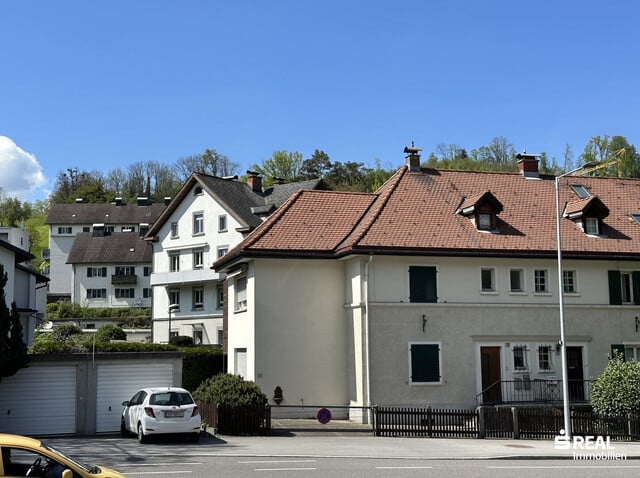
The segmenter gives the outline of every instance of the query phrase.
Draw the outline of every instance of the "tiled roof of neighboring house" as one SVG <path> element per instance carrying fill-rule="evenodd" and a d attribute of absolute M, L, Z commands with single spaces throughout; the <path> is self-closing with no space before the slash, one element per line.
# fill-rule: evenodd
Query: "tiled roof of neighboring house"
<path fill-rule="evenodd" d="M 250 230 L 261 224 L 264 216 L 273 211 L 274 207 L 278 207 L 282 204 L 296 191 L 302 189 L 319 189 L 323 188 L 322 180 L 315 180 L 275 185 L 255 192 L 247 183 L 239 181 L 234 178 L 222 178 L 200 173 L 193 173 L 150 229 L 146 235 L 147 239 L 153 238 L 194 186 L 198 184 L 221 205 L 246 229 Z"/>
<path fill-rule="evenodd" d="M 317 191 L 301 191 L 235 248 L 213 265 L 218 271 L 238 258 L 263 256 L 338 257 L 355 253 L 514 256 L 554 257 L 557 251 L 556 235 L 555 180 L 553 176 L 537 175 L 533 178 L 525 178 L 522 174 L 422 169 L 414 171 L 402 166 L 375 194 L 354 194 Z M 572 177 L 588 190 L 593 198 L 581 204 L 597 204 L 600 217 L 606 212 L 600 238 L 585 234 L 578 222 L 565 217 L 561 220 L 563 253 L 568 257 L 615 258 L 640 259 L 640 224 L 629 215 L 640 213 L 640 179 L 589 177 Z M 461 204 L 472 204 L 488 192 L 497 202 L 497 218 L 495 231 L 479 230 L 470 218 L 456 212 Z M 560 180 L 560 207 L 579 199 L 566 180 Z"/>
<path fill-rule="evenodd" d="M 52 204 L 47 217 L 46 224 L 94 224 L 98 223 L 111 224 L 138 224 L 145 223 L 152 224 L 166 207 L 163 203 L 157 203 L 147 204 L 145 201 L 145 205 L 131 204 L 116 205 L 115 203 L 109 204 L 76 203 L 70 204 Z"/>
<path fill-rule="evenodd" d="M 144 241 L 137 233 L 128 232 L 99 236 L 95 236 L 91 233 L 77 233 L 66 263 L 75 264 L 88 264 L 111 263 L 125 264 L 146 263 L 152 263 L 152 249 L 151 245 Z"/>

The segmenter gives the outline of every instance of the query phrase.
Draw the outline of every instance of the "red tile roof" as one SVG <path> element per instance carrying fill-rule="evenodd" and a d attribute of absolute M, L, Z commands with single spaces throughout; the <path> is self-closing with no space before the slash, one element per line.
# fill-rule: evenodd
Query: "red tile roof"
<path fill-rule="evenodd" d="M 258 256 L 267 255 L 340 257 L 351 253 L 374 253 L 507 256 L 521 255 L 552 257 L 556 254 L 555 177 L 542 175 L 534 179 L 524 178 L 521 174 L 423 169 L 413 173 L 403 166 L 376 193 L 366 194 L 317 191 L 301 191 L 296 194 L 244 241 L 214 265 L 218 269 L 243 256 Z M 640 179 L 590 177 L 560 178 L 560 206 L 580 200 L 569 185 L 579 183 L 611 211 L 605 221 L 601 237 L 588 236 L 572 221 L 566 218 L 561 219 L 563 253 L 567 257 L 640 258 L 640 225 L 631 219 L 629 214 L 640 213 Z M 489 190 L 504 208 L 498 216 L 496 233 L 478 230 L 469 218 L 456 213 L 457 208 L 466 200 L 483 196 Z"/>

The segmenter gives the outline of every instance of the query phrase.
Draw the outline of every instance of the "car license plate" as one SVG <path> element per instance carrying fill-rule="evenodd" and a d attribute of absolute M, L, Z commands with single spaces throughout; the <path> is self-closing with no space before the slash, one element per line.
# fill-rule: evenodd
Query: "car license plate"
<path fill-rule="evenodd" d="M 184 415 L 184 411 L 165 411 L 165 417 L 168 418 L 183 417 Z"/>

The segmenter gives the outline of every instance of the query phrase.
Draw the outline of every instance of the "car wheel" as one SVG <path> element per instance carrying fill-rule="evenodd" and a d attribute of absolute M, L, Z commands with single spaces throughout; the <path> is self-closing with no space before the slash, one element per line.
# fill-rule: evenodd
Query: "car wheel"
<path fill-rule="evenodd" d="M 137 435 L 139 443 L 147 443 L 148 441 L 148 436 L 144 434 L 144 431 L 141 423 L 138 424 Z"/>
<path fill-rule="evenodd" d="M 130 436 L 130 434 L 125 425 L 124 419 L 122 419 L 121 422 L 120 430 L 121 436 L 126 438 L 126 437 Z"/>

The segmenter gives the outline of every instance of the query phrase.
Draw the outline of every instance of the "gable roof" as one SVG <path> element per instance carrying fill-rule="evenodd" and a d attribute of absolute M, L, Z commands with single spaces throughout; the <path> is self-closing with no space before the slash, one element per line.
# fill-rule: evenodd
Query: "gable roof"
<path fill-rule="evenodd" d="M 72 264 L 89 264 L 108 263 L 127 264 L 148 263 L 152 263 L 152 249 L 151 245 L 144 241 L 137 233 L 129 232 L 113 233 L 109 235 L 99 236 L 95 236 L 91 233 L 78 233 L 76 236 L 66 262 Z"/>
<path fill-rule="evenodd" d="M 398 170 L 375 194 L 340 193 L 317 191 L 300 191 L 234 249 L 215 263 L 217 271 L 244 257 L 279 256 L 295 257 L 340 257 L 354 253 L 451 255 L 555 257 L 557 252 L 555 218 L 555 177 L 542 175 L 534 180 L 525 178 L 522 174 L 424 169 L 414 172 L 405 167 Z M 629 214 L 640 211 L 640 179 L 581 177 L 581 182 L 612 212 L 604 222 L 603 237 L 597 238 L 589 237 L 569 219 L 562 219 L 562 237 L 564 257 L 614 258 L 640 259 L 640 224 L 629 219 Z M 455 212 L 466 198 L 481 198 L 490 186 L 492 197 L 503 207 L 496 225 L 497 233 L 480 232 L 469 219 Z M 579 199 L 567 181 L 560 181 L 560 200 L 562 205 Z"/>
<path fill-rule="evenodd" d="M 155 203 L 143 205 L 131 204 L 125 204 L 121 205 L 111 204 L 74 203 L 72 204 L 52 204 L 47 217 L 46 224 L 93 224 L 97 223 L 112 224 L 136 224 L 145 223 L 152 224 L 166 207 L 163 203 Z"/>
<path fill-rule="evenodd" d="M 16 264 L 34 259 L 36 257 L 27 251 L 16 246 L 7 241 L 0 239 L 0 247 L 4 248 L 14 253 L 14 258 Z"/>
<path fill-rule="evenodd" d="M 322 180 L 315 180 L 275 185 L 258 192 L 254 191 L 245 183 L 232 178 L 223 178 L 200 173 L 193 173 L 188 179 L 167 207 L 150 228 L 145 238 L 149 240 L 154 238 L 158 231 L 166 222 L 197 183 L 239 222 L 244 230 L 251 230 L 262 224 L 262 218 L 284 203 L 295 191 L 302 189 L 318 189 L 323 187 Z"/>

